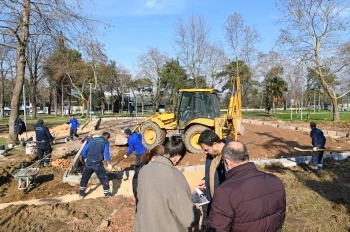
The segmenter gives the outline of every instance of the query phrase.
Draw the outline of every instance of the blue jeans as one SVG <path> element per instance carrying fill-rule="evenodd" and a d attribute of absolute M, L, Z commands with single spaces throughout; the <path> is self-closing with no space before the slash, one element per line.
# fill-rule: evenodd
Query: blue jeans
<path fill-rule="evenodd" d="M 77 133 L 77 129 L 70 129 L 70 139 L 73 140 L 73 136 L 76 136 L 78 139 L 79 137 Z"/>
<path fill-rule="evenodd" d="M 79 196 L 84 196 L 85 192 L 86 186 L 92 174 L 95 172 L 100 182 L 103 187 L 105 197 L 106 196 L 110 196 L 111 194 L 109 186 L 109 181 L 104 167 L 102 161 L 95 161 L 87 159 L 83 172 L 82 178 L 80 184 Z"/>

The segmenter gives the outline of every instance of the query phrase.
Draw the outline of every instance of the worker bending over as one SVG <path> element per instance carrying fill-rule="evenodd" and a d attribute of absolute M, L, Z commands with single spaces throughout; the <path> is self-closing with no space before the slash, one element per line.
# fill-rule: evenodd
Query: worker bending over
<path fill-rule="evenodd" d="M 86 186 L 92 174 L 95 172 L 100 182 L 103 187 L 105 197 L 111 196 L 109 185 L 109 181 L 103 164 L 103 160 L 107 161 L 108 166 L 108 170 L 112 170 L 112 166 L 110 162 L 109 143 L 108 139 L 110 138 L 110 134 L 107 132 L 103 132 L 102 136 L 91 138 L 88 142 L 83 149 L 82 154 L 85 164 L 82 177 L 80 184 L 79 199 L 84 199 L 85 195 Z"/>

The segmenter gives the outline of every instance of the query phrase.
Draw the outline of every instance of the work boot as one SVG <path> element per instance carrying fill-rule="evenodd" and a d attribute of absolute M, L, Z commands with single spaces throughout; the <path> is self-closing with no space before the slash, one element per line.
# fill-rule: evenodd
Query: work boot
<path fill-rule="evenodd" d="M 317 169 L 313 169 L 313 173 L 316 174 L 320 173 L 319 172 L 319 170 Z"/>
<path fill-rule="evenodd" d="M 51 167 L 52 166 L 51 163 L 47 162 L 44 162 L 43 166 L 46 167 Z"/>
<path fill-rule="evenodd" d="M 79 200 L 85 199 L 83 198 L 86 196 L 82 195 L 79 195 Z"/>

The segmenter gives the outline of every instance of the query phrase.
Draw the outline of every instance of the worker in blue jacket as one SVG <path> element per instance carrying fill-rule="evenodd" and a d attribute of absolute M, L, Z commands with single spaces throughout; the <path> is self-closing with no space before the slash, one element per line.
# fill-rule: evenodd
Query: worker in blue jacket
<path fill-rule="evenodd" d="M 324 151 L 323 150 L 321 151 L 318 149 L 325 149 L 326 139 L 323 132 L 320 129 L 316 128 L 316 123 L 311 121 L 310 126 L 311 129 L 310 136 L 312 139 L 313 151 L 312 158 L 313 172 L 316 173 L 317 173 L 322 170 L 323 156 Z"/>
<path fill-rule="evenodd" d="M 44 127 L 44 121 L 41 119 L 39 119 L 34 127 L 35 134 L 36 138 L 36 142 L 37 154 L 39 161 L 40 167 L 50 166 L 50 162 L 51 154 L 52 150 L 50 142 L 54 140 L 54 138 L 51 134 L 49 130 L 45 125 Z M 45 157 L 43 160 L 44 155 L 45 153 Z"/>
<path fill-rule="evenodd" d="M 95 172 L 100 182 L 103 187 L 105 197 L 111 196 L 111 194 L 109 186 L 109 182 L 106 171 L 103 164 L 103 160 L 107 161 L 108 167 L 108 171 L 112 171 L 112 166 L 110 160 L 109 146 L 109 142 L 110 134 L 107 132 L 103 132 L 101 136 L 92 138 L 88 140 L 88 142 L 85 146 L 82 151 L 83 161 L 84 159 L 85 164 L 82 177 L 80 184 L 79 199 L 84 199 L 85 195 L 86 186 L 92 174 Z"/>
<path fill-rule="evenodd" d="M 129 149 L 128 150 L 124 156 L 124 158 L 126 158 L 135 151 L 136 158 L 135 161 L 135 169 L 138 169 L 140 165 L 141 161 L 141 157 L 148 152 L 146 147 L 142 144 L 142 135 L 136 132 L 133 132 L 133 134 L 129 128 L 128 128 L 124 130 L 125 138 L 126 136 L 127 140 Z"/>
<path fill-rule="evenodd" d="M 73 136 L 77 136 L 75 137 L 79 138 L 79 135 L 77 134 L 77 130 L 79 126 L 79 122 L 78 121 L 74 116 L 75 115 L 71 115 L 71 118 L 68 122 L 67 120 L 67 124 L 70 124 L 70 139 L 73 140 Z"/>

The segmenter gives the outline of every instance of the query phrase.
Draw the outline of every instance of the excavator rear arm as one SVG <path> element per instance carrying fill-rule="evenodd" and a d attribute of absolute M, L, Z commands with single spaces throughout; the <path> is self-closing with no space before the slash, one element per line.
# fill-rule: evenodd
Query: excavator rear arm
<path fill-rule="evenodd" d="M 242 108 L 241 101 L 241 92 L 240 77 L 238 76 L 236 77 L 232 77 L 231 81 L 232 83 L 232 88 L 230 100 L 228 107 L 228 111 L 227 114 L 224 119 L 227 129 L 227 134 L 226 136 L 234 140 L 238 140 L 238 134 L 243 134 L 244 132 L 243 126 L 241 124 L 242 115 L 241 106 Z"/>

